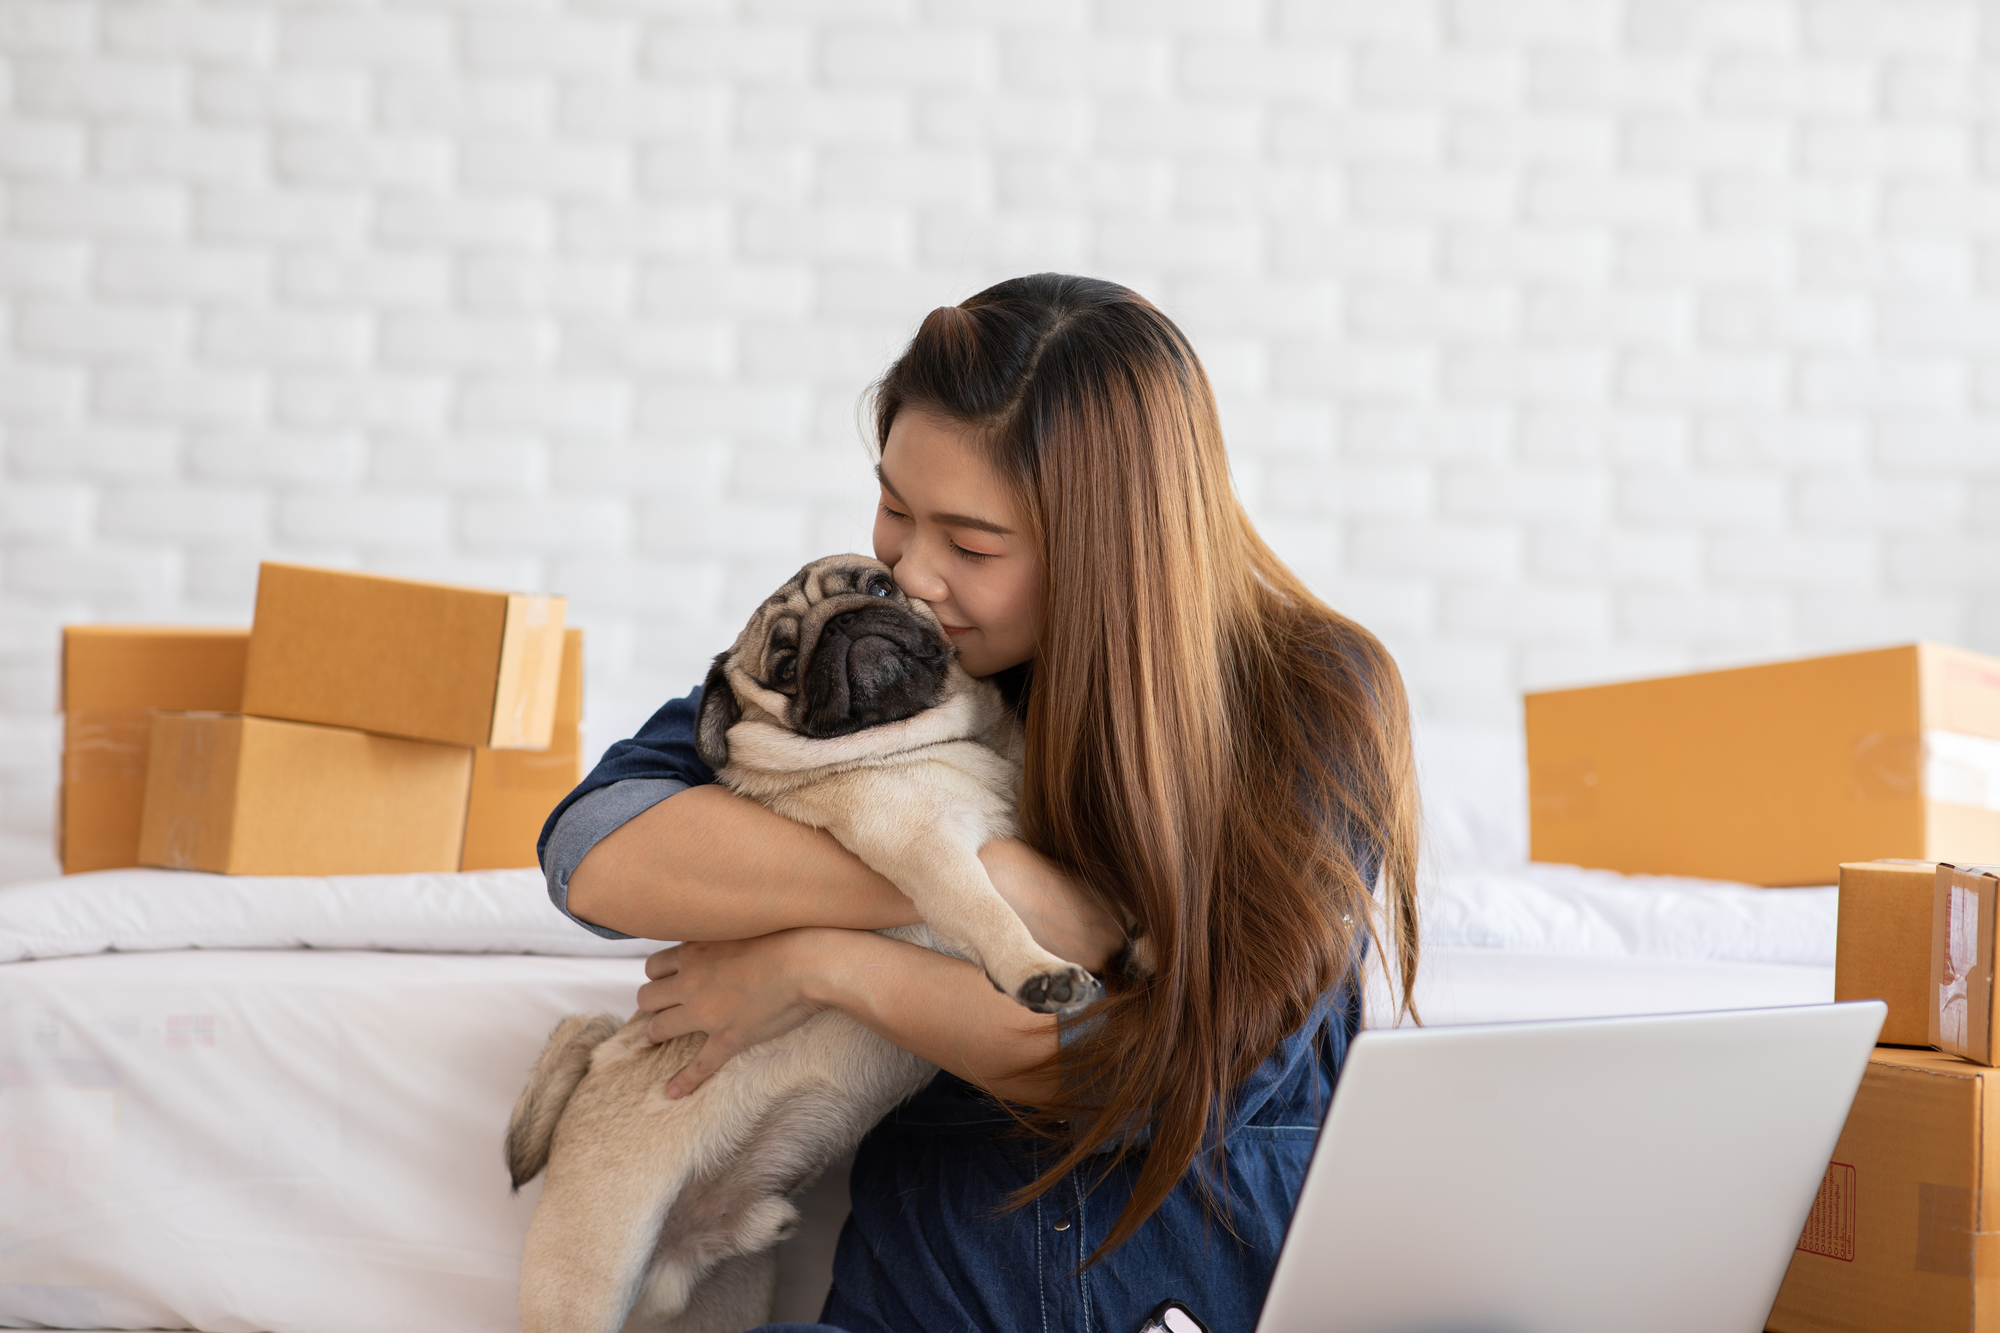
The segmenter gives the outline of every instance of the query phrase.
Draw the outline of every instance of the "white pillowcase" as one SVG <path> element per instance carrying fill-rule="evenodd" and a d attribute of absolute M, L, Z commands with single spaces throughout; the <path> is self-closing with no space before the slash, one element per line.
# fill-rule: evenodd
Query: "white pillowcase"
<path fill-rule="evenodd" d="M 293 948 L 610 957 L 640 957 L 664 946 L 658 941 L 602 939 L 567 919 L 550 904 L 542 875 L 536 870 L 304 877 L 251 877 L 149 869 L 120 869 L 0 887 L 0 963 L 118 951 Z"/>

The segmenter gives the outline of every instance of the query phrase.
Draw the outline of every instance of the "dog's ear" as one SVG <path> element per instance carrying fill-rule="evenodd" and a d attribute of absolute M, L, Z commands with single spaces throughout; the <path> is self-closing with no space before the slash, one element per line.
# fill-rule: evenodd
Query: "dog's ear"
<path fill-rule="evenodd" d="M 727 731 L 740 719 L 740 709 L 726 674 L 725 665 L 731 653 L 725 652 L 717 655 L 705 680 L 697 718 L 696 739 L 698 756 L 712 769 L 719 770 L 728 763 Z"/>

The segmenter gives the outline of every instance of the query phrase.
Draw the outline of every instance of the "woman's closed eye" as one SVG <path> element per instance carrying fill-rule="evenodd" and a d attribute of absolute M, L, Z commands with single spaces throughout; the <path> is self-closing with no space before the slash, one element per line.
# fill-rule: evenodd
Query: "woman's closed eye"
<path fill-rule="evenodd" d="M 1000 553 L 975 551 L 961 546 L 955 541 L 947 537 L 947 543 L 953 552 L 972 561 L 979 561 L 997 558 Z"/>
<path fill-rule="evenodd" d="M 880 503 L 878 507 L 882 514 L 897 520 L 908 521 L 909 515 L 894 509 L 886 503 Z"/>

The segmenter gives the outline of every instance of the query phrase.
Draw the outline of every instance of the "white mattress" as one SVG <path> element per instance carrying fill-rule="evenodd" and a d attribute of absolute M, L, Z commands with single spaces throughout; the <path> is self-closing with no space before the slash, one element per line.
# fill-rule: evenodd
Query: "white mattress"
<path fill-rule="evenodd" d="M 319 1333 L 512 1330 L 518 1253 L 535 1194 L 510 1195 L 499 1148 L 510 1105 L 549 1028 L 571 1011 L 628 1012 L 648 942 L 601 942 L 555 915 L 534 873 L 251 882 L 169 872 L 113 872 L 0 890 L 0 960 L 0 1005 L 0 1326 L 155 1327 Z M 1831 999 L 1833 890 L 1769 892 L 1675 880 L 1642 883 L 1554 866 L 1433 873 L 1425 882 L 1426 949 L 1417 1002 L 1428 1022 L 1467 1022 L 1795 1003 Z M 821 1223 L 795 1242 L 785 1314 L 810 1315 L 840 1208 L 837 1185 L 821 1201 Z M 1370 1021 L 1387 1020 L 1378 994 Z"/>
<path fill-rule="evenodd" d="M 513 1329 L 518 1255 L 537 1187 L 512 1196 L 500 1150 L 508 1112 L 548 1030 L 571 1011 L 629 1012 L 639 966 L 631 960 L 294 951 L 182 952 L 79 957 L 9 965 L 0 978 L 0 1322 L 10 1326 L 434 1332 Z"/>

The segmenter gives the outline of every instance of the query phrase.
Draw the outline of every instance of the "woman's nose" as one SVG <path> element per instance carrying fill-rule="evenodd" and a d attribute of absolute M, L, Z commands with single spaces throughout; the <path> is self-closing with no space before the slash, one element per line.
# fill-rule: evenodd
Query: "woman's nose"
<path fill-rule="evenodd" d="M 892 572 L 897 584 L 906 595 L 927 602 L 939 602 L 947 599 L 948 591 L 945 581 L 937 575 L 922 542 L 912 542 L 895 565 Z"/>

